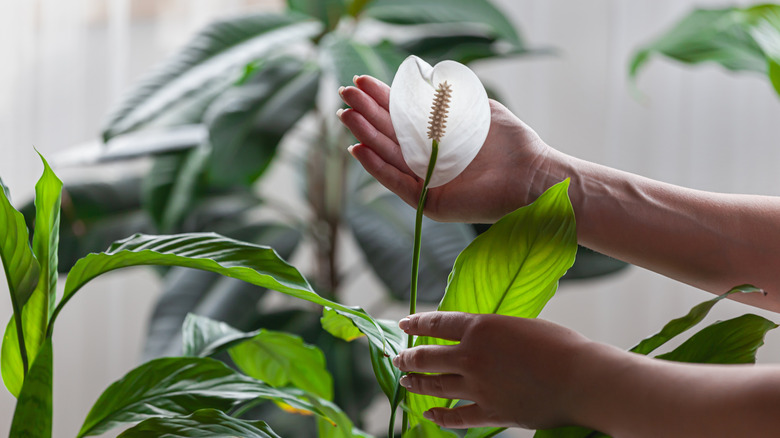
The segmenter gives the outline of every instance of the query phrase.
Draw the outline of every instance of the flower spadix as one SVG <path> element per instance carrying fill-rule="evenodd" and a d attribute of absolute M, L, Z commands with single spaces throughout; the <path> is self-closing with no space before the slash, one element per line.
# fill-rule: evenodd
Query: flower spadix
<path fill-rule="evenodd" d="M 433 67 L 416 56 L 409 56 L 400 66 L 393 80 L 390 93 L 390 112 L 392 123 L 406 163 L 417 176 L 424 179 L 427 172 L 434 139 L 438 144 L 438 155 L 428 187 L 440 186 L 452 180 L 468 166 L 480 150 L 488 134 L 490 123 L 490 108 L 486 91 L 477 76 L 466 66 L 454 61 L 442 61 Z"/>

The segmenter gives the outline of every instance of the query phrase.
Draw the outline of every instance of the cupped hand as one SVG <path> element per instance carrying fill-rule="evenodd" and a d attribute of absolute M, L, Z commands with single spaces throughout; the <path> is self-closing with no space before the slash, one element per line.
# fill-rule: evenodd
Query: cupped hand
<path fill-rule="evenodd" d="M 533 130 L 522 122 L 500 103 L 491 100 L 491 124 L 488 136 L 479 154 L 461 174 L 449 183 L 429 190 L 424 214 L 436 220 L 449 221 L 491 223 L 517 208 L 530 202 L 536 194 L 531 193 L 531 181 L 537 169 L 543 167 L 548 147 Z M 351 130 L 360 143 L 351 147 L 350 152 L 373 177 L 412 206 L 416 206 L 423 181 L 412 172 L 405 162 L 398 144 L 388 110 L 390 89 L 386 84 L 370 76 L 360 76 L 355 79 L 355 86 L 340 88 L 340 96 L 350 108 L 338 113 L 342 123 Z"/>
<path fill-rule="evenodd" d="M 575 423 L 575 408 L 580 404 L 582 385 L 578 380 L 582 374 L 580 368 L 593 362 L 582 358 L 591 358 L 598 349 L 592 349 L 595 344 L 572 330 L 543 320 L 519 318 L 499 315 L 472 314 L 455 312 L 430 312 L 411 315 L 400 322 L 399 326 L 409 335 L 428 336 L 456 341 L 460 344 L 443 346 L 437 345 L 420 346 L 401 352 L 392 362 L 401 370 L 411 373 L 401 378 L 401 384 L 411 392 L 444 398 L 467 400 L 474 403 L 453 408 L 435 408 L 425 413 L 426 417 L 443 427 L 462 428 L 493 426 L 498 427 L 548 428 Z M 441 373 L 431 375 L 415 373 Z"/>

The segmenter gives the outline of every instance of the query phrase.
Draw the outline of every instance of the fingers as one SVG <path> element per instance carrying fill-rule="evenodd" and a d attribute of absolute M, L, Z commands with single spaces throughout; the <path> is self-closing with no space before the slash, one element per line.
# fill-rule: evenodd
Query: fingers
<path fill-rule="evenodd" d="M 346 87 L 340 89 L 340 94 L 344 102 L 363 116 L 368 122 L 379 130 L 384 135 L 397 144 L 397 140 L 391 120 L 390 115 L 386 107 L 382 107 L 375 99 L 363 91 L 355 87 Z"/>
<path fill-rule="evenodd" d="M 391 191 L 397 195 L 409 205 L 415 206 L 421 185 L 417 178 L 403 172 L 396 167 L 388 163 L 371 148 L 362 144 L 358 144 L 350 147 L 349 151 L 374 178 Z"/>
<path fill-rule="evenodd" d="M 338 115 L 343 124 L 354 134 L 358 141 L 368 146 L 385 161 L 404 173 L 414 177 L 414 173 L 409 168 L 404 159 L 400 148 L 397 143 L 378 130 L 373 123 L 366 119 L 362 113 L 354 109 L 340 110 Z"/>
<path fill-rule="evenodd" d="M 449 399 L 458 399 L 463 398 L 466 393 L 465 380 L 463 376 L 452 374 L 426 375 L 427 374 L 407 374 L 400 379 L 400 384 L 406 388 L 410 392 Z"/>
<path fill-rule="evenodd" d="M 393 359 L 393 365 L 403 371 L 419 373 L 423 372 L 436 373 L 459 373 L 463 371 L 463 364 L 462 355 L 458 353 L 458 346 L 450 345 L 427 345 L 420 346 L 403 351 Z"/>
<path fill-rule="evenodd" d="M 390 87 L 381 81 L 371 76 L 365 75 L 355 77 L 354 81 L 355 85 L 371 97 L 383 108 L 389 111 Z"/>
<path fill-rule="evenodd" d="M 407 317 L 399 321 L 399 327 L 409 335 L 427 336 L 456 341 L 461 340 L 467 328 L 468 323 L 476 316 L 468 313 L 436 311 L 432 312 L 418 313 Z"/>
<path fill-rule="evenodd" d="M 477 404 L 469 404 L 450 409 L 446 408 L 432 408 L 424 413 L 424 417 L 443 427 L 461 429 L 486 426 L 491 423 L 490 419 L 486 412 Z"/>

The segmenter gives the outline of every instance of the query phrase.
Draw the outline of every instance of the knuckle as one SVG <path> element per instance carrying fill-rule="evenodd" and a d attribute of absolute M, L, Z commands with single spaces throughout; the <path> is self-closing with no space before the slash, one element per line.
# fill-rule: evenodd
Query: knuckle
<path fill-rule="evenodd" d="M 430 333 L 436 333 L 441 326 L 443 318 L 443 314 L 439 312 L 432 312 L 427 320 L 427 328 Z"/>

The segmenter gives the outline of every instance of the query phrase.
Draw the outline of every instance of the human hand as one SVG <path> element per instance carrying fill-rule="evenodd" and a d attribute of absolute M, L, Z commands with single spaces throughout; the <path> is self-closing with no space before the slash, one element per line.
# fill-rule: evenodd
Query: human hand
<path fill-rule="evenodd" d="M 401 384 L 411 392 L 444 398 L 468 400 L 475 403 L 450 409 L 437 407 L 425 413 L 426 417 L 443 427 L 462 428 L 491 426 L 500 427 L 548 428 L 572 424 L 578 420 L 576 410 L 580 406 L 584 388 L 589 386 L 580 380 L 584 369 L 597 362 L 603 346 L 592 342 L 574 331 L 544 320 L 520 318 L 498 315 L 451 312 L 430 312 L 411 315 L 398 324 L 409 335 L 428 336 L 458 341 L 460 344 L 444 346 L 438 345 L 419 346 L 402 352 L 392 361 L 400 370 L 412 373 L 443 373 L 434 375 L 408 374 L 401 379 Z"/>
<path fill-rule="evenodd" d="M 537 169 L 543 168 L 549 147 L 539 138 L 537 134 L 498 102 L 491 100 L 491 124 L 489 133 L 484 145 L 477 156 L 459 176 L 445 185 L 429 189 L 425 210 L 425 214 L 435 220 L 469 222 L 492 223 L 513 210 L 532 201 L 540 193 L 533 193 L 531 181 Z M 341 98 L 352 108 L 339 112 L 340 119 L 352 132 L 360 143 L 350 148 L 350 152 L 377 180 L 412 206 L 416 206 L 423 181 L 412 172 L 406 164 L 397 141 L 388 110 L 390 89 L 387 85 L 372 77 L 363 75 L 355 78 L 355 86 L 340 89 Z"/>

